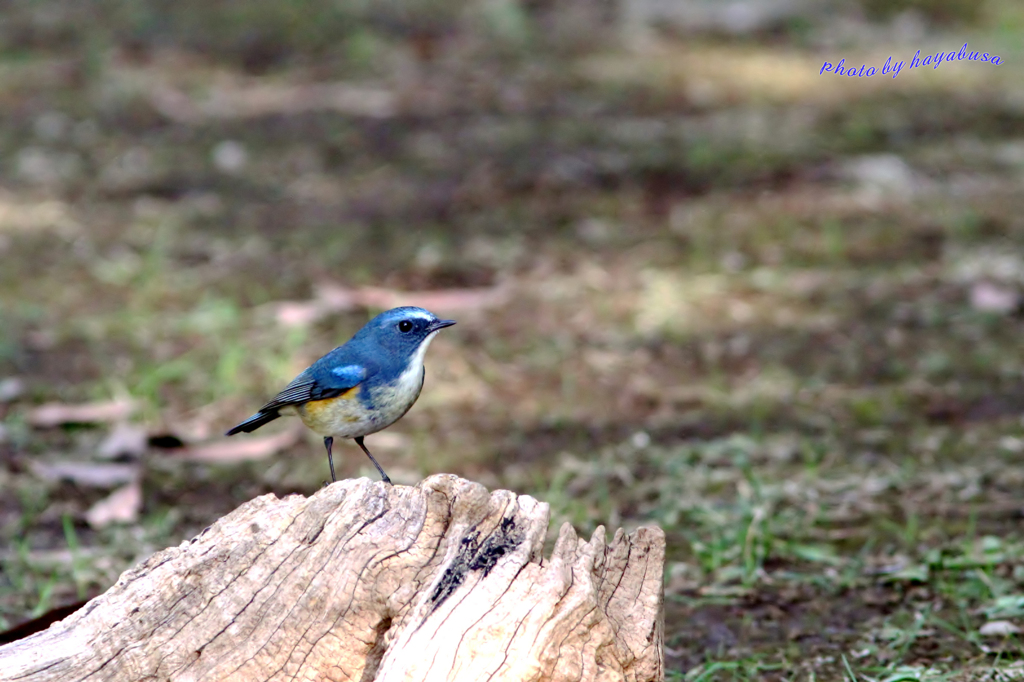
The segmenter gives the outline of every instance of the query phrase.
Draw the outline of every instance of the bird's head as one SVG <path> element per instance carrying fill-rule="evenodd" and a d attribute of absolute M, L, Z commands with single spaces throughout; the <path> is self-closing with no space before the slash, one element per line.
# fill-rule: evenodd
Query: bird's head
<path fill-rule="evenodd" d="M 352 341 L 374 343 L 387 351 L 396 359 L 410 360 L 418 357 L 421 361 L 427 346 L 437 332 L 444 328 L 456 324 L 454 320 L 440 319 L 425 309 L 417 307 L 399 307 L 384 312 L 373 318 Z"/>

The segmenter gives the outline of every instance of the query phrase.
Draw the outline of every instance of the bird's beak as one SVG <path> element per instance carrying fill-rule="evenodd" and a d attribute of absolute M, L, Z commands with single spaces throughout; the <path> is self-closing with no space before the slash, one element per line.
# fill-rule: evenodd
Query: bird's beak
<path fill-rule="evenodd" d="M 439 330 L 456 324 L 456 320 L 444 319 L 439 319 L 430 323 L 427 327 L 427 332 L 432 333 Z"/>

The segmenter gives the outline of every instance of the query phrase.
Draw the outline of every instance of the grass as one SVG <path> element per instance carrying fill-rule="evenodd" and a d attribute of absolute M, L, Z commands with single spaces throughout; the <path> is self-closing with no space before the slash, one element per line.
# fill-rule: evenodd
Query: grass
<path fill-rule="evenodd" d="M 669 680 L 1009 680 L 1021 670 L 1021 634 L 983 634 L 986 623 L 1024 624 L 1024 538 L 1019 529 L 1024 425 L 1020 310 L 977 304 L 979 285 L 1019 295 L 1023 284 L 1020 164 L 1012 152 L 1024 128 L 1011 71 L 947 69 L 881 86 L 833 86 L 803 75 L 823 26 L 810 22 L 792 36 L 682 42 L 662 37 L 645 49 L 625 50 L 609 39 L 570 49 L 546 33 L 555 23 L 499 2 L 495 16 L 449 16 L 435 35 L 416 16 L 346 18 L 345 40 L 332 44 L 334 13 L 316 27 L 270 20 L 248 45 L 228 6 L 209 2 L 213 20 L 193 32 L 178 14 L 161 23 L 155 5 L 127 3 L 101 27 L 91 16 L 0 57 L 0 103 L 21 103 L 0 124 L 0 376 L 21 378 L 26 389 L 0 408 L 0 628 L 102 592 L 127 568 L 159 549 L 182 541 L 258 493 L 313 493 L 327 476 L 320 446 L 313 437 L 267 461 L 217 466 L 184 463 L 165 444 L 213 441 L 311 361 L 352 334 L 375 311 L 356 307 L 295 327 L 279 323 L 276 303 L 309 300 L 323 283 L 414 291 L 503 285 L 510 294 L 499 308 L 435 311 L 460 321 L 430 348 L 428 384 L 419 403 L 374 449 L 396 481 L 444 471 L 533 495 L 551 504 L 553 533 L 566 520 L 582 531 L 657 523 L 668 533 L 665 639 Z M 51 402 L 133 398 L 152 445 L 122 459 L 140 466 L 144 504 L 138 522 L 91 528 L 84 513 L 112 489 L 37 478 L 33 462 L 94 460 L 110 426 L 31 427 L 30 408 Z M 154 82 L 197 94 L 219 86 L 355 79 L 435 104 L 377 120 L 324 111 L 180 122 L 160 115 L 146 90 Z M 912 180 L 886 188 L 855 174 L 863 155 L 898 154 Z M 991 2 L 970 39 L 1012 44 L 1013 9 Z M 225 139 L 244 145 L 248 162 L 230 173 L 217 168 L 212 151 Z M 345 476 L 372 474 L 355 453 L 336 462 Z M 780 86 L 768 92 L 760 77 L 767 64 Z M 924 38 L 937 44 L 948 37 L 932 26 Z"/>

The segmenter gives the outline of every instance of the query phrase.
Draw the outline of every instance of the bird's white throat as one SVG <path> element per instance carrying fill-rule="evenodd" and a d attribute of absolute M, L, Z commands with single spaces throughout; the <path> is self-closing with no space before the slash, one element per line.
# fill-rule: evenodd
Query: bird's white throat
<path fill-rule="evenodd" d="M 428 347 L 440 329 L 427 335 L 410 358 L 407 366 L 398 379 L 398 390 L 402 394 L 412 391 L 418 393 L 421 385 L 423 366 L 423 361 Z"/>

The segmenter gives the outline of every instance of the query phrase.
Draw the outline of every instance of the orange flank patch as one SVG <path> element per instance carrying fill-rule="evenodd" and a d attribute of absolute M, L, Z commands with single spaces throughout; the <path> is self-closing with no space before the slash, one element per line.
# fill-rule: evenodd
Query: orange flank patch
<path fill-rule="evenodd" d="M 335 402 L 340 401 L 354 399 L 360 386 L 357 386 L 338 396 L 321 400 L 317 400 L 306 402 L 303 406 L 307 415 L 312 419 L 316 420 L 324 416 L 328 412 L 336 412 Z"/>
<path fill-rule="evenodd" d="M 325 435 L 342 431 L 341 423 L 354 423 L 360 421 L 363 411 L 354 399 L 359 388 L 357 386 L 336 397 L 320 400 L 309 401 L 298 407 L 298 413 L 304 423 L 315 432 Z"/>
<path fill-rule="evenodd" d="M 312 422 L 318 421 L 330 410 L 330 406 L 339 398 L 324 399 L 326 400 L 310 401 L 302 406 L 305 419 Z"/>

